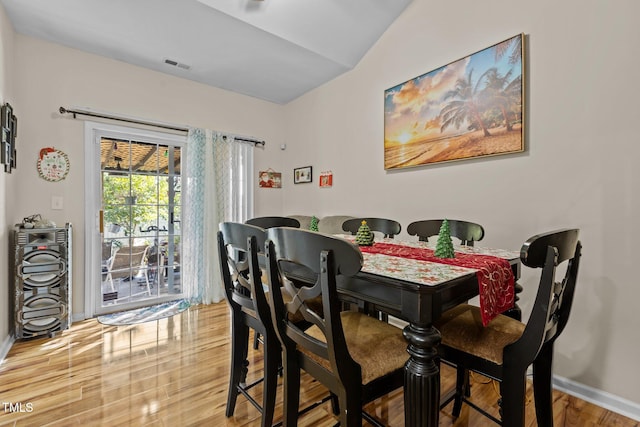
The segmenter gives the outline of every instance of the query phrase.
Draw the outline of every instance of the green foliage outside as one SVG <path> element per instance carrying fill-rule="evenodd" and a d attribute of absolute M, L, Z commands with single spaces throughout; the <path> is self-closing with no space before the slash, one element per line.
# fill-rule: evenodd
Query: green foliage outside
<path fill-rule="evenodd" d="M 103 188 L 104 220 L 105 226 L 116 224 L 122 227 L 126 236 L 131 236 L 139 233 L 139 226 L 158 226 L 163 223 L 167 223 L 169 218 L 168 199 L 168 177 L 159 177 L 148 175 L 111 175 L 103 172 Z M 175 200 L 176 205 L 180 204 L 179 200 Z M 175 196 L 179 197 L 179 193 Z"/>

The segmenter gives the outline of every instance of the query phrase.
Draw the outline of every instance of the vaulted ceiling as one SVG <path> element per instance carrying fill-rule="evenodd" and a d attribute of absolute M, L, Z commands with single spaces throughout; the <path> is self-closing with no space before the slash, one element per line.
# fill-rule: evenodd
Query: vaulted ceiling
<path fill-rule="evenodd" d="M 17 32 L 161 72 L 207 84 L 219 88 L 281 104 L 288 102 L 353 68 L 412 0 L 27 0 L 0 0 Z"/>

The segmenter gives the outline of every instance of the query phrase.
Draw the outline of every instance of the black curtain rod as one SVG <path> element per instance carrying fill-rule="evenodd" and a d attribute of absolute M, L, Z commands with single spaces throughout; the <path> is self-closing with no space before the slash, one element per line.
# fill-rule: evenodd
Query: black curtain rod
<path fill-rule="evenodd" d="M 144 125 L 176 131 L 188 133 L 188 128 L 147 121 L 109 115 L 95 113 L 90 111 L 84 111 L 67 109 L 61 106 L 58 111 L 62 114 L 72 114 L 74 119 L 75 119 L 77 115 L 81 115 L 112 120 Z M 251 143 L 255 145 L 260 145 L 265 146 L 266 142 L 258 140 L 241 137 L 234 137 L 235 140 Z"/>
<path fill-rule="evenodd" d="M 255 145 L 260 145 L 265 146 L 266 142 L 252 139 L 249 139 L 241 137 L 234 137 L 234 140 L 239 141 L 245 142 L 252 143 Z"/>

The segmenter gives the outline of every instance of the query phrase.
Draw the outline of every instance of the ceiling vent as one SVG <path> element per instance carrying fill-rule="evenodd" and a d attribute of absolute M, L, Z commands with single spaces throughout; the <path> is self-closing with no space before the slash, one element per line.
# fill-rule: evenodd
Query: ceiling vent
<path fill-rule="evenodd" d="M 164 59 L 164 63 L 169 65 L 184 69 L 185 70 L 190 70 L 191 66 L 171 59 Z"/>

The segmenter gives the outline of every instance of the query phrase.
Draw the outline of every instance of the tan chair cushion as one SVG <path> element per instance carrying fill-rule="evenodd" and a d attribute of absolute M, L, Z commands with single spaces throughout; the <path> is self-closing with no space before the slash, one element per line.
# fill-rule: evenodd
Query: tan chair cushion
<path fill-rule="evenodd" d="M 408 358 L 407 347 L 407 342 L 403 337 L 401 329 L 359 312 L 348 311 L 340 313 L 345 337 L 350 355 L 362 367 L 362 383 L 367 384 L 372 381 L 403 367 Z M 316 325 L 307 330 L 307 334 L 321 341 L 326 342 L 325 336 Z M 326 369 L 331 370 L 329 361 L 314 354 L 303 350 L 306 354 Z"/>
<path fill-rule="evenodd" d="M 342 228 L 342 224 L 349 219 L 355 218 L 351 216 L 339 215 L 334 215 L 332 216 L 326 216 L 321 218 L 318 225 L 318 231 L 323 233 L 330 234 L 341 234 L 345 233 Z"/>
<path fill-rule="evenodd" d="M 442 344 L 493 362 L 499 365 L 503 364 L 503 351 L 504 347 L 518 340 L 526 327 L 523 323 L 506 316 L 500 315 L 493 319 L 487 326 L 483 327 L 479 308 L 468 304 L 462 304 L 446 312 L 442 316 L 434 325 L 442 334 Z"/>
<path fill-rule="evenodd" d="M 299 221 L 300 223 L 300 229 L 309 230 L 310 226 L 311 219 L 312 217 L 311 216 L 303 215 L 290 215 L 289 218 L 293 218 Z"/>

